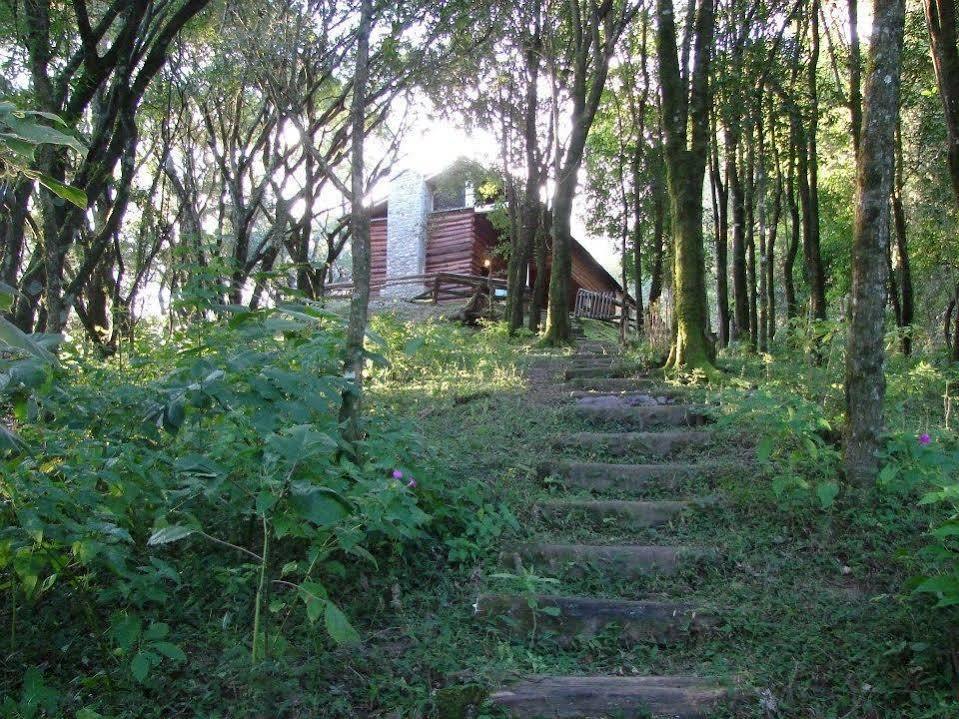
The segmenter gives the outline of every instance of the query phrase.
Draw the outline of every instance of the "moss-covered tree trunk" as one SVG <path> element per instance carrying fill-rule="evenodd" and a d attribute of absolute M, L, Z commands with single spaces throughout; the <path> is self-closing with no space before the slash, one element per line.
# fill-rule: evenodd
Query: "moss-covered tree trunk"
<path fill-rule="evenodd" d="M 708 102 L 708 75 L 714 28 L 714 0 L 701 0 L 696 10 L 693 63 L 688 83 L 680 68 L 672 0 L 657 0 L 659 63 L 668 189 L 671 213 L 674 251 L 675 340 L 670 359 L 670 366 L 714 372 L 712 343 L 708 335 L 708 316 L 702 221 L 702 196 L 709 137 Z"/>
<path fill-rule="evenodd" d="M 844 464 L 847 477 L 858 486 L 869 486 L 878 476 L 885 391 L 884 362 L 884 327 L 887 281 L 887 255 L 890 236 L 890 193 L 893 185 L 894 137 L 898 115 L 904 16 L 904 0 L 874 0 L 873 39 L 870 46 L 860 147 L 857 164 L 857 189 L 852 268 L 852 299 L 846 363 L 846 390 L 847 416 Z"/>

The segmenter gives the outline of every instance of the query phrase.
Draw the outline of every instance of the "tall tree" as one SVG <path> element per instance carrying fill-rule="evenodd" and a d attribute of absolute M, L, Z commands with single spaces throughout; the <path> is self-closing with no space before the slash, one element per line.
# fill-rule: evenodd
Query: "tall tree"
<path fill-rule="evenodd" d="M 903 0 L 873 0 L 874 23 L 869 52 L 869 64 L 864 103 L 863 122 L 857 168 L 856 212 L 854 228 L 852 268 L 852 299 L 846 363 L 846 392 L 847 416 L 844 464 L 847 477 L 858 486 L 868 486 L 878 476 L 880 440 L 883 427 L 883 405 L 885 394 L 883 325 L 885 314 L 887 282 L 887 257 L 890 234 L 890 196 L 893 186 L 895 135 L 898 114 L 905 5 Z"/>
<path fill-rule="evenodd" d="M 925 0 L 924 4 L 926 20 L 929 33 L 934 70 L 945 117 L 948 162 L 953 192 L 959 205 L 959 44 L 957 44 L 957 20 L 955 0 Z"/>
<path fill-rule="evenodd" d="M 578 184 L 578 175 L 583 159 L 588 134 L 600 102 L 608 74 L 610 62 L 618 40 L 640 7 L 631 0 L 570 0 L 563 5 L 562 20 L 558 31 L 565 34 L 565 38 L 554 36 L 552 41 L 555 52 L 558 43 L 565 41 L 567 63 L 571 80 L 569 92 L 571 102 L 570 135 L 558 168 L 552 204 L 553 216 L 552 230 L 553 240 L 548 312 L 544 340 L 553 344 L 569 343 L 571 336 L 569 311 L 572 265 L 572 247 L 571 224 L 573 204 Z"/>
<path fill-rule="evenodd" d="M 675 338 L 669 361 L 670 366 L 713 372 L 714 349 L 708 334 L 708 315 L 702 220 L 702 197 L 709 136 L 709 72 L 714 30 L 714 6 L 712 0 L 701 0 L 692 6 L 695 17 L 691 43 L 693 47 L 692 65 L 681 63 L 677 46 L 676 25 L 672 0 L 657 0 L 659 71 L 662 102 L 662 120 L 665 136 L 665 156 L 673 235 L 674 271 Z M 692 67 L 687 77 L 686 67 Z"/>
<path fill-rule="evenodd" d="M 350 188 L 353 286 L 345 348 L 344 372 L 350 382 L 342 397 L 339 420 L 345 427 L 344 434 L 348 441 L 354 442 L 361 438 L 360 414 L 362 406 L 363 377 L 366 358 L 364 344 L 367 329 L 370 292 L 371 251 L 370 246 L 370 215 L 366 200 L 365 147 L 368 81 L 373 8 L 371 0 L 361 0 L 359 23 L 356 38 L 356 56 L 350 117 L 351 131 L 351 183 Z"/>

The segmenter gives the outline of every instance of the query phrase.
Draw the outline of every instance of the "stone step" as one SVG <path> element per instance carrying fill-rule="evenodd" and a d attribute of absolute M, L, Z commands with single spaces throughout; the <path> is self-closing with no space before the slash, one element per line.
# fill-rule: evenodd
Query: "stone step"
<path fill-rule="evenodd" d="M 611 626 L 615 627 L 619 636 L 631 642 L 653 641 L 662 643 L 681 638 L 691 633 L 707 629 L 716 623 L 715 617 L 698 609 L 696 605 L 685 602 L 633 601 L 624 600 L 540 595 L 515 595 L 487 594 L 479 597 L 475 606 L 477 616 L 488 618 L 509 617 L 508 625 L 514 634 L 524 636 L 533 631 L 543 630 L 552 634 L 562 644 L 581 638 L 590 639 Z"/>
<path fill-rule="evenodd" d="M 573 390 L 569 392 L 570 399 L 580 406 L 632 407 L 643 406 L 654 406 L 675 404 L 684 396 L 684 392 L 651 385 L 646 391 L 612 392 L 596 392 L 584 390 Z"/>
<path fill-rule="evenodd" d="M 619 719 L 703 719 L 722 704 L 735 699 L 735 690 L 713 679 L 682 676 L 539 676 L 530 678 L 493 693 L 489 699 L 518 719 L 580 719 L 586 717 L 615 717 Z"/>
<path fill-rule="evenodd" d="M 577 405 L 572 410 L 573 414 L 579 418 L 587 421 L 594 426 L 610 426 L 625 430 L 641 430 L 657 427 L 698 427 L 706 424 L 708 419 L 703 408 L 686 405 L 662 405 L 627 407 L 613 407 L 594 404 Z"/>
<path fill-rule="evenodd" d="M 581 379 L 612 378 L 625 378 L 638 374 L 639 368 L 635 366 L 616 363 L 609 366 L 581 367 L 574 367 L 567 369 L 564 373 L 564 379 L 567 381 Z"/>
<path fill-rule="evenodd" d="M 662 382 L 652 377 L 581 377 L 572 379 L 567 378 L 568 385 L 571 389 L 592 392 L 634 392 L 653 389 L 661 386 Z"/>
<path fill-rule="evenodd" d="M 652 487 L 663 490 L 669 490 L 678 486 L 685 480 L 708 475 L 716 471 L 721 465 L 714 463 L 611 464 L 602 463 L 548 462 L 539 467 L 539 476 L 544 478 L 548 476 L 554 477 L 567 487 L 597 491 L 612 490 L 641 493 Z"/>
<path fill-rule="evenodd" d="M 655 575 L 669 576 L 678 572 L 685 562 L 694 562 L 707 554 L 705 549 L 675 546 L 623 545 L 542 544 L 531 543 L 519 545 L 516 549 L 502 552 L 500 558 L 504 565 L 516 570 L 526 567 L 539 571 L 546 570 L 553 573 L 569 571 L 574 574 L 581 574 L 591 566 L 604 570 L 607 576 L 628 579 L 632 579 Z"/>
<path fill-rule="evenodd" d="M 665 432 L 644 432 L 604 433 L 584 432 L 562 435 L 557 438 L 554 445 L 557 449 L 567 449 L 601 453 L 608 457 L 627 456 L 636 454 L 653 457 L 666 457 L 676 454 L 685 449 L 706 446 L 710 437 L 709 433 L 698 431 L 667 431 Z"/>
<path fill-rule="evenodd" d="M 654 527 L 668 522 L 690 507 L 692 503 L 681 501 L 635 501 L 613 500 L 585 500 L 566 499 L 541 501 L 535 508 L 546 520 L 559 521 L 569 517 L 571 513 L 578 515 L 585 515 L 591 523 L 598 524 L 609 519 L 625 522 L 634 527 Z"/>

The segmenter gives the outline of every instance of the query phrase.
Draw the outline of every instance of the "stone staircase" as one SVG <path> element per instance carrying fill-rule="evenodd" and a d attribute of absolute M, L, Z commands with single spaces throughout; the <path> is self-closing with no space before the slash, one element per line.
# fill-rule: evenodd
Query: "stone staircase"
<path fill-rule="evenodd" d="M 639 534 L 669 525 L 685 514 L 719 501 L 709 496 L 688 497 L 676 494 L 692 479 L 707 476 L 716 465 L 697 456 L 710 444 L 707 409 L 683 404 L 680 395 L 620 360 L 615 345 L 584 341 L 561 376 L 571 418 L 590 429 L 555 436 L 552 447 L 555 457 L 543 462 L 538 474 L 562 491 L 536 503 L 532 516 L 549 526 L 569 525 L 594 528 L 600 539 L 594 542 L 535 541 L 504 549 L 499 559 L 508 570 L 566 579 L 592 574 L 614 586 L 625 581 L 640 585 L 686 571 L 703 562 L 717 562 L 719 552 L 709 547 L 663 544 L 603 543 L 601 537 L 607 523 Z M 592 718 L 641 719 L 700 719 L 728 709 L 741 694 L 734 677 L 545 675 L 528 677 L 495 691 L 489 699 L 511 716 L 526 719 Z M 717 616 L 685 597 L 623 598 L 513 594 L 483 594 L 477 599 L 476 615 L 496 621 L 517 637 L 547 631 L 560 647 L 611 630 L 628 642 L 655 642 L 667 648 L 717 624 Z"/>

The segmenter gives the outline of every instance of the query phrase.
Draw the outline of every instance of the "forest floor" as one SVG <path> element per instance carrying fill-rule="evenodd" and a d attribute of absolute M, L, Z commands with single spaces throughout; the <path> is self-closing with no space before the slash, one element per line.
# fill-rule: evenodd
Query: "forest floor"
<path fill-rule="evenodd" d="M 380 399 L 420 418 L 421 431 L 441 448 L 453 475 L 479 484 L 502 513 L 476 519 L 473 538 L 487 550 L 461 564 L 442 562 L 406 588 L 365 649 L 363 662 L 349 661 L 362 678 L 344 676 L 343 710 L 378 716 L 501 716 L 504 703 L 523 716 L 604 716 L 601 707 L 619 707 L 626 718 L 646 699 L 657 716 L 819 717 L 956 717 L 950 614 L 932 611 L 928 600 L 911 598 L 904 589 L 935 512 L 917 505 L 915 494 L 900 489 L 857 495 L 839 483 L 834 368 L 784 368 L 778 377 L 760 360 L 730 356 L 724 363 L 729 383 L 720 388 L 638 378 L 609 410 L 585 411 L 594 397 L 625 389 L 623 380 L 602 379 L 632 373 L 600 368 L 603 363 L 580 354 L 610 351 L 615 336 L 592 325 L 579 354 L 546 352 L 526 343 L 511 346 L 509 359 L 466 376 L 423 376 L 420 386 L 382 387 Z M 639 390 L 637 403 L 697 406 L 710 421 L 708 427 L 684 428 L 689 415 L 657 411 L 630 427 L 637 413 L 615 409 Z M 689 548 L 654 560 L 652 570 L 641 555 L 619 561 L 589 554 L 599 544 Z M 702 443 L 677 440 L 669 449 L 646 437 L 620 448 L 617 437 L 577 434 L 628 430 L 707 435 Z M 912 370 L 901 408 L 917 422 L 930 422 Z M 524 679 L 575 675 L 613 678 L 592 687 L 561 680 L 529 683 Z M 646 676 L 700 678 L 692 682 L 666 680 L 656 691 L 625 678 Z M 377 688 L 368 700 L 347 708 L 354 680 Z M 647 464 L 667 461 L 664 467 L 632 470 L 570 463 Z M 586 366 L 595 378 L 564 381 L 565 370 Z M 463 709 L 505 686 L 483 710 Z M 571 557 L 541 545 L 582 545 Z M 668 502 L 693 499 L 681 512 Z M 729 691 L 737 702 L 712 702 Z"/>
<path fill-rule="evenodd" d="M 840 719 L 942 719 L 958 717 L 956 607 L 934 608 L 935 597 L 913 592 L 912 576 L 950 572 L 928 555 L 931 530 L 950 514 L 948 505 L 921 503 L 933 470 L 956 474 L 956 446 L 942 392 L 958 371 L 937 357 L 889 358 L 889 450 L 881 483 L 869 492 L 854 492 L 840 480 L 841 338 L 829 342 L 820 365 L 809 363 L 798 340 L 780 336 L 773 356 L 730 350 L 721 355 L 722 382 L 710 385 L 653 371 L 649 347 L 618 352 L 615 330 L 588 322 L 576 348 L 546 349 L 530 336 L 510 338 L 500 324 L 472 330 L 438 319 L 378 314 L 370 330 L 375 352 L 367 399 L 370 467 L 343 467 L 325 444 L 292 447 L 298 472 L 333 483 L 352 472 L 359 478 L 342 486 L 355 510 L 335 531 L 348 540 L 365 527 L 364 552 L 332 554 L 313 576 L 359 633 L 355 643 L 335 613 L 319 623 L 296 594 L 276 592 L 265 606 L 270 640 L 268 656 L 250 661 L 258 578 L 264 565 L 280 587 L 290 585 L 310 544 L 289 535 L 271 545 L 270 562 L 252 563 L 263 539 L 257 528 L 276 473 L 272 454 L 292 445 L 284 439 L 309 415 L 317 434 L 336 432 L 335 418 L 316 396 L 338 397 L 340 331 L 332 320 L 320 328 L 303 314 L 243 316 L 158 345 L 154 339 L 110 364 L 71 352 L 68 371 L 40 397 L 43 414 L 24 401 L 10 410 L 33 454 L 0 456 L 1 479 L 33 502 L 52 539 L 104 527 L 99 498 L 107 487 L 117 539 L 99 552 L 113 563 L 101 569 L 66 539 L 60 565 L 16 565 L 32 593 L 26 602 L 11 581 L 1 613 L 0 716 L 108 718 L 185 717 L 443 719 L 524 716 L 642 717 L 648 707 L 654 716 Z M 179 433 L 139 427 L 145 401 L 201 388 L 217 367 L 227 374 L 214 391 L 234 411 L 221 413 L 202 396 L 162 413 L 164 424 L 182 423 Z M 192 536 L 155 543 L 157 520 L 183 523 L 187 510 L 233 549 Z M 7 516 L 6 536 L 37 536 L 37 512 Z M 135 663 L 143 655 L 157 659 L 139 677 Z M 599 684 L 543 677 L 606 677 Z M 670 677 L 651 685 L 636 677 Z"/>

